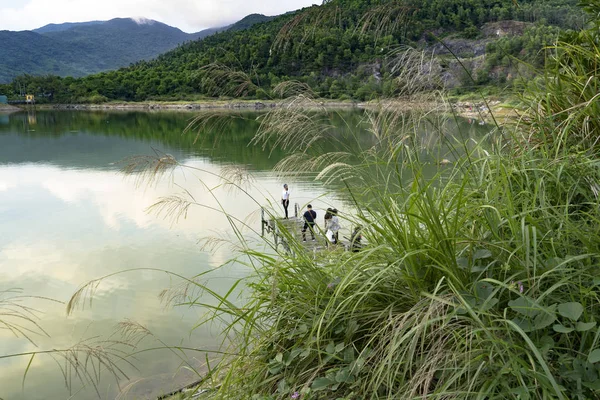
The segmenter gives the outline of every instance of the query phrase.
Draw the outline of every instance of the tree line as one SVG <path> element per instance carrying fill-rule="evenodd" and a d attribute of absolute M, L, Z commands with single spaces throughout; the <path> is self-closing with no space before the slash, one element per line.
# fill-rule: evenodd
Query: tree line
<path fill-rule="evenodd" d="M 506 79 L 489 73 L 494 69 L 510 63 L 511 57 L 521 57 L 535 64 L 543 63 L 542 49 L 558 31 L 585 25 L 585 19 L 573 0 L 522 0 L 517 4 L 512 0 L 333 0 L 322 5 L 302 9 L 253 26 L 243 31 L 227 31 L 185 44 L 150 61 L 142 61 L 118 70 L 91 75 L 82 78 L 23 75 L 7 85 L 0 85 L 0 92 L 12 97 L 24 92 L 37 94 L 39 101 L 67 103 L 99 103 L 109 101 L 187 100 L 226 96 L 265 99 L 279 96 L 273 89 L 283 81 L 293 80 L 305 83 L 320 96 L 327 98 L 365 100 L 375 96 L 390 96 L 398 90 L 395 73 L 388 63 L 390 54 L 406 47 L 422 48 L 436 41 L 451 38 L 483 40 L 480 27 L 488 22 L 515 20 L 533 23 L 525 35 L 498 40 L 488 45 L 485 72 L 479 73 L 478 84 L 503 84 Z M 232 74 L 215 77 L 214 70 L 206 67 L 217 64 Z"/>

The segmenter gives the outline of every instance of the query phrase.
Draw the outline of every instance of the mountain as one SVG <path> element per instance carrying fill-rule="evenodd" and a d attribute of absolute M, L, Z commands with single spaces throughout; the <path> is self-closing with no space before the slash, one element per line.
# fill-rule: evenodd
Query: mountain
<path fill-rule="evenodd" d="M 100 53 L 104 55 L 106 61 L 101 69 L 94 71 L 94 67 L 90 66 L 83 72 L 86 74 L 121 67 L 140 60 L 153 58 L 160 54 L 172 49 L 181 43 L 199 38 L 201 35 L 188 34 L 178 29 L 153 20 L 146 20 L 138 21 L 128 18 L 118 18 L 99 24 L 77 25 L 65 30 L 59 30 L 45 33 L 44 36 L 70 46 L 83 49 L 95 55 Z"/>
<path fill-rule="evenodd" d="M 105 21 L 88 21 L 90 22 L 71 23 L 53 24 L 49 24 L 31 31 L 42 34 L 52 32 L 63 31 L 68 30 L 74 27 L 80 26 L 93 25 L 97 25 L 105 23 Z"/>
<path fill-rule="evenodd" d="M 80 54 L 90 51 L 86 49 L 80 49 L 70 44 L 62 43 L 52 38 L 30 31 L 13 32 L 7 31 L 0 31 L 0 77 L 0 82 L 7 81 L 16 76 L 23 74 L 51 74 L 65 76 L 69 75 L 76 76 L 83 76 Z M 96 64 L 101 61 L 101 57 L 86 57 L 85 62 Z"/>
<path fill-rule="evenodd" d="M 503 85 L 512 77 L 527 78 L 512 57 L 526 58 L 530 64 L 540 66 L 544 61 L 543 47 L 551 43 L 562 30 L 576 27 L 586 22 L 583 11 L 576 6 L 578 0 L 485 0 L 329 0 L 318 6 L 309 7 L 256 23 L 241 32 L 231 28 L 200 40 L 190 41 L 149 61 L 141 61 L 126 68 L 68 81 L 49 77 L 45 79 L 20 79 L 20 84 L 52 94 L 52 102 L 100 102 L 110 100 L 138 101 L 195 99 L 201 97 L 221 97 L 276 98 L 282 94 L 276 90 L 280 82 L 295 81 L 295 88 L 308 86 L 321 97 L 364 100 L 379 96 L 389 96 L 408 90 L 432 90 L 450 82 L 453 87 L 469 87 L 486 84 Z M 407 66 L 418 68 L 419 83 L 403 84 L 401 79 Z M 399 51 L 409 48 L 428 51 L 427 60 Z M 451 50 L 439 45 L 440 38 Z M 249 23 L 257 17 L 249 16 Z"/>
<path fill-rule="evenodd" d="M 228 31 L 238 31 L 247 29 L 256 24 L 269 21 L 276 17 L 272 16 L 267 16 L 260 14 L 250 14 L 239 21 L 230 25 L 222 27 L 216 28 L 210 28 L 191 35 L 193 35 L 198 39 L 221 32 Z"/>
<path fill-rule="evenodd" d="M 276 17 L 271 16 L 267 16 L 260 14 L 250 14 L 239 21 L 231 25 L 227 26 L 224 30 L 235 31 L 244 30 L 249 28 L 256 24 L 265 22 L 270 21 Z"/>
<path fill-rule="evenodd" d="M 0 82 L 8 82 L 15 77 L 23 74 L 42 75 L 48 74 L 78 77 L 127 66 L 138 61 L 151 59 L 186 42 L 201 39 L 216 32 L 229 29 L 243 29 L 255 23 L 270 18 L 259 15 L 251 15 L 228 27 L 207 29 L 196 33 L 188 34 L 178 29 L 153 20 L 122 18 L 118 18 L 107 21 L 95 21 L 79 23 L 50 24 L 35 30 L 18 32 L 0 31 Z"/>

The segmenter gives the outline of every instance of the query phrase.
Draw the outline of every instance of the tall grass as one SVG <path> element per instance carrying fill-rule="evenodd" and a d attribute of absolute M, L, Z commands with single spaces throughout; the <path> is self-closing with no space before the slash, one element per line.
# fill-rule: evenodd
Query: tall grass
<path fill-rule="evenodd" d="M 196 279 L 183 279 L 185 286 L 167 297 L 182 304 L 206 307 L 211 311 L 206 323 L 216 319 L 224 322 L 222 361 L 212 369 L 204 384 L 212 387 L 210 397 L 226 399 L 587 399 L 600 398 L 600 201 L 600 162 L 598 158 L 597 60 L 600 55 L 595 31 L 586 31 L 557 45 L 554 60 L 544 76 L 524 94 L 529 114 L 509 131 L 494 129 L 484 141 L 464 143 L 452 139 L 447 129 L 454 119 L 425 108 L 408 113 L 385 105 L 366 114 L 370 140 L 351 135 L 339 136 L 316 110 L 319 104 L 305 86 L 295 83 L 279 87 L 281 93 L 294 92 L 282 106 L 266 115 L 254 144 L 275 144 L 291 154 L 276 167 L 280 173 L 311 173 L 343 196 L 357 213 L 342 215 L 348 225 L 361 225 L 365 246 L 356 253 L 337 248 L 310 254 L 280 225 L 289 246 L 284 250 L 267 241 L 267 250 L 258 251 L 246 242 L 239 226 L 245 223 L 229 218 L 240 244 L 238 250 L 253 273 L 245 282 L 247 289 L 242 300 L 232 298 L 239 281 L 224 296 L 216 293 Z M 193 199 L 173 198 L 159 201 L 157 209 L 175 216 L 198 204 Z M 177 164 L 171 159 L 159 158 L 132 164 L 131 172 L 162 172 Z M 201 289 L 218 300 L 216 304 L 199 303 L 193 291 Z M 427 174 L 427 162 L 441 162 L 444 156 L 454 162 L 441 164 L 434 175 Z M 423 94 L 412 92 L 411 76 L 401 73 L 409 99 Z M 592 10 L 600 10 L 600 1 L 588 2 Z"/>
<path fill-rule="evenodd" d="M 417 149 L 398 137 L 395 142 L 380 142 L 357 156 L 364 162 L 335 167 L 347 171 L 326 174 L 331 183 L 338 177 L 361 212 L 350 221 L 361 224 L 369 244 L 361 252 L 312 255 L 297 251 L 292 259 L 281 253 L 279 259 L 256 254 L 259 265 L 246 309 L 251 310 L 252 324 L 239 326 L 241 339 L 221 380 L 220 398 L 289 398 L 297 393 L 304 398 L 559 398 L 594 398 L 597 389 L 598 305 L 598 200 L 586 178 L 574 172 L 598 164 L 580 156 L 555 160 L 533 149 L 526 152 L 505 149 L 489 155 L 479 147 L 470 150 L 469 156 L 431 179 L 423 176 Z"/>
<path fill-rule="evenodd" d="M 358 212 L 347 221 L 362 226 L 367 245 L 357 253 L 334 250 L 314 255 L 302 251 L 300 245 L 291 241 L 292 253 L 269 254 L 258 252 L 249 254 L 259 266 L 251 278 L 246 303 L 231 310 L 224 303 L 217 314 L 245 312 L 245 316 L 229 326 L 228 332 L 237 332 L 229 353 L 235 354 L 214 371 L 213 379 L 220 384 L 214 398 L 249 399 L 497 399 L 588 399 L 600 397 L 600 302 L 600 234 L 596 71 L 596 60 L 600 55 L 593 32 L 582 32 L 577 41 L 559 43 L 547 75 L 526 93 L 529 115 L 509 132 L 492 131 L 489 144 L 461 145 L 448 141 L 444 123 L 423 111 L 407 115 L 390 109 L 374 111 L 367 120 L 373 137 L 369 143 L 331 134 L 327 126 L 297 104 L 310 100 L 294 98 L 283 108 L 268 115 L 256 140 L 274 142 L 293 154 L 277 166 L 281 172 L 315 171 L 317 178 L 342 191 Z M 433 176 L 425 175 L 424 157 L 423 125 L 448 149 L 456 161 Z M 327 142 L 335 143 L 338 151 L 324 154 L 312 150 L 329 148 Z M 354 145 L 360 152 L 345 151 Z"/>

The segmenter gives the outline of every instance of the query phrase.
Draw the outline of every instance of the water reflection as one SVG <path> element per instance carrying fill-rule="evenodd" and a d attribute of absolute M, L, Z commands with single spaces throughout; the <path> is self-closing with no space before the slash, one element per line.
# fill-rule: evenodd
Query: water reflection
<path fill-rule="evenodd" d="M 0 128 L 0 278 L 1 288 L 21 288 L 25 294 L 50 297 L 65 303 L 83 282 L 117 272 L 142 268 L 161 268 L 187 277 L 209 271 L 201 280 L 223 294 L 234 281 L 249 272 L 240 264 L 217 268 L 232 256 L 229 247 L 221 247 L 213 253 L 203 252 L 197 243 L 200 238 L 213 235 L 227 236 L 231 231 L 227 217 L 211 208 L 221 208 L 249 225 L 242 232 L 249 242 L 257 237 L 259 204 L 277 203 L 281 183 L 270 174 L 259 174 L 249 196 L 219 186 L 223 183 L 214 175 L 220 173 L 222 166 L 217 160 L 230 164 L 241 160 L 260 170 L 277 161 L 269 158 L 258 150 L 247 148 L 240 137 L 220 141 L 220 149 L 192 145 L 180 135 L 189 117 L 177 114 L 165 116 L 166 121 L 155 115 L 128 114 L 106 115 L 86 114 L 38 113 L 34 132 L 26 115 L 12 114 L 8 125 Z M 163 289 L 177 283 L 177 279 L 162 272 L 146 270 L 118 274 L 102 282 L 95 293 L 93 306 L 78 311 L 71 317 L 65 317 L 65 305 L 31 298 L 26 304 L 43 311 L 39 321 L 51 337 L 35 336 L 36 347 L 23 338 L 16 338 L 6 330 L 0 331 L 0 354 L 11 354 L 42 349 L 62 349 L 93 336 L 109 337 L 118 321 L 132 319 L 144 325 L 166 343 L 205 349 L 215 348 L 214 333 L 207 328 L 191 330 L 204 310 L 183 307 L 166 311 L 158 296 Z M 21 379 L 30 358 L 25 357 L 0 361 L 0 397 L 10 399 L 60 399 L 69 397 L 60 370 L 51 357 L 36 357 L 27 378 L 25 393 L 21 391 Z M 181 372 L 172 378 L 183 362 L 170 352 L 141 354 L 136 362 L 141 371 L 128 369 L 131 379 L 143 381 L 131 389 L 131 398 L 154 398 L 157 390 L 168 390 L 194 377 Z M 135 177 L 124 177 L 112 162 L 131 155 L 152 153 L 155 148 L 175 155 L 187 168 L 177 168 L 166 179 L 139 187 Z M 176 223 L 145 211 L 160 198 L 183 192 L 184 187 L 202 207 L 194 207 Z M 322 195 L 321 189 L 309 182 L 290 182 L 295 192 L 295 201 L 305 202 Z M 146 138 L 144 133 L 148 126 L 167 126 L 162 133 L 172 132 L 174 138 Z M 119 388 L 106 378 L 101 387 L 102 398 L 114 398 Z M 76 399 L 97 398 L 91 386 L 81 391 L 75 385 Z M 203 353 L 188 352 L 189 362 L 196 363 L 203 359 Z M 155 347 L 161 344 L 151 339 L 146 346 Z M 103 119 L 113 128 L 100 129 Z"/>
<path fill-rule="evenodd" d="M 31 115 L 24 113 L 8 114 L 9 122 L 0 126 L 0 163 L 11 163 L 38 162 L 51 163 L 66 168 L 116 169 L 121 167 L 117 162 L 134 154 L 146 154 L 153 148 L 167 152 L 179 159 L 192 156 L 206 157 L 215 162 L 226 162 L 248 165 L 255 170 L 271 169 L 285 154 L 275 151 L 268 158 L 260 148 L 248 146 L 260 123 L 257 119 L 259 114 L 249 112 L 232 116 L 219 128 L 198 136 L 196 132 L 182 133 L 191 120 L 194 114 L 184 113 L 102 112 L 60 112 L 40 111 L 35 114 L 35 124 L 31 123 Z"/>
<path fill-rule="evenodd" d="M 269 170 L 286 155 L 281 151 L 267 152 L 248 144 L 258 128 L 260 114 L 248 113 L 232 118 L 218 131 L 205 132 L 198 138 L 192 134 L 181 134 L 193 115 L 185 113 L 36 112 L 34 119 L 28 113 L 17 113 L 0 120 L 0 288 L 21 288 L 25 294 L 50 297 L 65 302 L 84 282 L 121 271 L 143 268 L 165 269 L 185 277 L 207 272 L 201 279 L 216 291 L 224 293 L 233 281 L 249 273 L 242 265 L 233 264 L 218 268 L 233 255 L 227 246 L 210 253 L 202 251 L 198 239 L 208 236 L 227 236 L 232 234 L 228 219 L 217 208 L 248 224 L 242 231 L 245 239 L 253 243 L 258 237 L 260 204 L 273 204 L 278 207 L 281 183 Z M 35 336 L 37 346 L 0 329 L 0 354 L 11 354 L 39 349 L 66 348 L 85 338 L 100 335 L 109 337 L 118 321 L 130 319 L 143 324 L 166 343 L 205 349 L 215 348 L 214 334 L 208 326 L 191 331 L 204 310 L 182 307 L 167 311 L 157 295 L 164 289 L 178 282 L 173 276 L 158 271 L 144 270 L 114 275 L 102 282 L 95 295 L 93 305 L 66 318 L 64 305 L 31 298 L 27 304 L 42 311 L 40 322 L 51 337 Z M 20 381 L 30 359 L 26 357 L 0 361 L 0 399 L 59 399 L 69 397 L 60 370 L 50 357 L 35 357 L 23 393 Z M 140 371 L 128 369 L 131 380 L 142 379 L 131 391 L 131 398 L 154 398 L 158 389 L 168 390 L 194 377 L 183 373 L 174 374 L 182 364 L 182 360 L 167 351 L 140 354 L 136 363 Z M 177 168 L 164 179 L 149 185 L 138 186 L 135 177 L 121 175 L 118 161 L 134 155 L 151 154 L 156 150 L 171 154 L 189 168 Z M 302 205 L 311 202 L 318 214 L 338 200 L 309 178 L 288 181 L 292 191 L 292 202 Z M 371 146 L 374 137 L 365 133 L 364 112 L 329 115 L 329 123 L 340 127 L 332 133 L 342 142 L 350 135 L 359 135 L 357 146 Z M 201 206 L 193 207 L 177 222 L 146 212 L 158 199 L 174 195 L 192 196 Z M 256 180 L 248 195 L 229 190 L 216 175 L 229 165 L 243 165 L 255 173 Z M 101 398 L 113 399 L 119 389 L 107 379 L 100 386 Z M 81 391 L 75 386 L 75 399 L 96 399 L 95 391 L 89 387 Z M 188 352 L 189 362 L 198 364 L 204 353 Z M 160 344 L 151 338 L 148 347 L 155 347 Z M 478 136 L 479 132 L 470 130 L 468 135 Z"/>

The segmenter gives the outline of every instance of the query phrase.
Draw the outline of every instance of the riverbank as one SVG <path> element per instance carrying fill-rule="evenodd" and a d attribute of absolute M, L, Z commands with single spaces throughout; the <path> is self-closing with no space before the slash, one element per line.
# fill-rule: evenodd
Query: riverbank
<path fill-rule="evenodd" d="M 38 109 L 69 110 L 145 110 L 150 111 L 173 110 L 189 111 L 202 110 L 234 109 L 259 110 L 277 108 L 287 103 L 282 100 L 277 101 L 273 100 L 258 101 L 258 100 L 209 100 L 205 101 L 183 102 L 121 102 L 97 104 L 46 104 L 37 106 Z M 359 107 L 359 103 L 348 101 L 337 101 L 319 100 L 314 102 L 314 107 L 341 108 L 352 108 Z"/>
<path fill-rule="evenodd" d="M 308 108 L 349 109 L 377 109 L 382 107 L 387 109 L 402 110 L 427 110 L 445 112 L 451 111 L 461 117 L 487 121 L 492 120 L 492 116 L 496 119 L 513 119 L 519 116 L 515 108 L 506 102 L 499 100 L 491 100 L 487 102 L 479 101 L 438 102 L 413 100 L 376 101 L 364 102 L 327 100 L 316 100 L 309 103 L 307 102 L 301 105 Z M 120 111 L 192 111 L 244 110 L 249 111 L 266 110 L 289 106 L 291 102 L 284 100 L 267 100 L 263 101 L 251 100 L 208 100 L 206 101 L 182 102 L 117 102 L 98 104 L 47 104 L 37 105 L 35 109 L 42 110 Z"/>
<path fill-rule="evenodd" d="M 0 113 L 8 113 L 17 112 L 21 110 L 20 108 L 12 106 L 13 105 L 4 104 L 0 104 Z"/>

